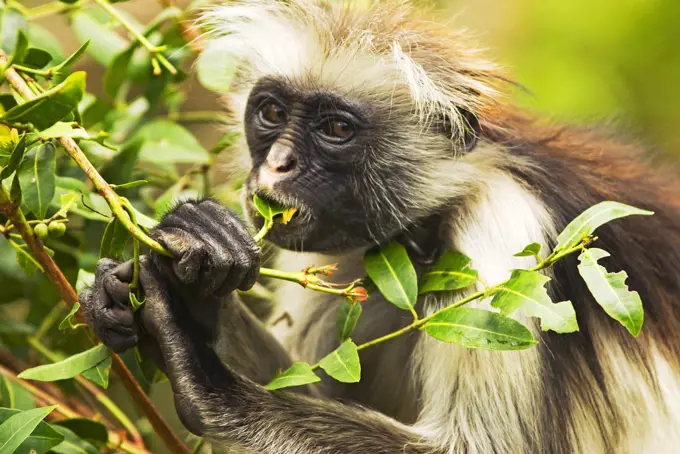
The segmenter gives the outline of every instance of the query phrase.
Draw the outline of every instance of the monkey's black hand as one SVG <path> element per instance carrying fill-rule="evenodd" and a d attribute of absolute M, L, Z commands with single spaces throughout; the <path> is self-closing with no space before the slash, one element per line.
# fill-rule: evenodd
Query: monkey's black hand
<path fill-rule="evenodd" d="M 246 290 L 253 286 L 258 276 L 260 259 L 260 250 L 240 219 L 220 204 L 212 200 L 185 202 L 166 215 L 157 228 L 152 231 L 151 236 L 171 252 L 174 257 L 170 258 L 153 252 L 151 256 L 157 267 L 185 297 L 195 298 L 219 298 L 237 289 Z"/>
<path fill-rule="evenodd" d="M 82 292 L 79 299 L 86 320 L 101 341 L 115 352 L 122 352 L 137 344 L 139 337 L 139 330 L 135 322 L 135 318 L 129 304 L 129 284 L 132 280 L 133 266 L 132 261 L 121 263 L 106 258 L 99 261 L 97 265 L 94 285 Z"/>

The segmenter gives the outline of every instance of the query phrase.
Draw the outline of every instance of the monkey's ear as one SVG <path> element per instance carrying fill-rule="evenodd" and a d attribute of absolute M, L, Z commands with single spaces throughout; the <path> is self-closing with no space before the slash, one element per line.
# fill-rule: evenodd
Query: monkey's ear
<path fill-rule="evenodd" d="M 464 121 L 464 125 L 465 131 L 463 137 L 463 142 L 466 153 L 474 149 L 477 143 L 477 141 L 481 132 L 480 122 L 476 115 L 465 109 L 460 108 L 459 110 Z"/>

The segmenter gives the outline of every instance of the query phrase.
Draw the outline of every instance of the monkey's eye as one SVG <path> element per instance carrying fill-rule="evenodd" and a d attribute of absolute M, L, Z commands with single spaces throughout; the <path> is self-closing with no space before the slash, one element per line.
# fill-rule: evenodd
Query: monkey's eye
<path fill-rule="evenodd" d="M 330 118 L 323 121 L 318 127 L 319 131 L 328 138 L 336 142 L 344 142 L 349 140 L 355 135 L 355 128 L 353 124 L 342 119 L 334 118 Z"/>
<path fill-rule="evenodd" d="M 268 102 L 260 108 L 259 115 L 261 119 L 266 125 L 271 126 L 278 126 L 284 124 L 287 120 L 287 115 L 284 109 L 278 104 L 274 102 Z"/>

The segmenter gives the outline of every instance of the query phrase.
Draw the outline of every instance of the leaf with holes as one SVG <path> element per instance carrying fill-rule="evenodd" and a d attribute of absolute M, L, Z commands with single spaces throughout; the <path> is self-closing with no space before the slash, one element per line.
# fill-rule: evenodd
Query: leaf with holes
<path fill-rule="evenodd" d="M 56 147 L 50 142 L 48 142 L 32 148 L 27 153 L 19 167 L 18 172 L 19 183 L 22 193 L 22 200 L 25 206 L 39 219 L 44 219 L 49 205 L 55 193 L 56 183 L 55 172 L 56 174 Z"/>
<path fill-rule="evenodd" d="M 563 250 L 577 245 L 584 238 L 591 234 L 600 226 L 611 221 L 616 219 L 633 215 L 651 215 L 655 213 L 618 202 L 606 201 L 593 206 L 589 208 L 568 224 L 558 237 L 558 243 L 554 250 Z"/>
<path fill-rule="evenodd" d="M 382 248 L 368 251 L 364 258 L 364 266 L 369 276 L 386 299 L 398 307 L 405 310 L 413 310 L 417 299 L 418 290 L 416 273 L 404 246 L 394 241 Z"/>
<path fill-rule="evenodd" d="M 502 315 L 509 315 L 519 309 L 523 310 L 526 315 L 541 318 L 541 327 L 543 331 L 552 330 L 559 333 L 570 333 L 578 330 L 574 308 L 570 301 L 564 301 L 560 303 L 553 303 L 544 285 L 551 279 L 536 271 L 524 270 L 514 270 L 509 280 L 498 287 L 491 302 L 491 306 L 499 308 Z"/>
<path fill-rule="evenodd" d="M 342 342 L 350 338 L 362 313 L 362 306 L 360 302 L 356 301 L 345 301 L 338 311 L 336 322 L 336 330 L 339 341 Z"/>
<path fill-rule="evenodd" d="M 301 362 L 297 362 L 287 369 L 276 375 L 265 387 L 266 389 L 271 390 L 303 385 L 318 382 L 321 380 L 314 372 L 308 363 Z"/>
<path fill-rule="evenodd" d="M 576 316 L 572 303 L 568 301 L 557 303 L 553 303 L 544 286 L 551 279 L 537 272 L 528 270 L 514 270 L 509 280 L 499 286 L 495 293 L 491 303 L 493 307 L 499 308 L 502 315 L 509 315 L 521 308 L 526 315 L 540 318 L 542 331 L 552 330 L 559 333 L 566 333 L 578 331 Z"/>
<path fill-rule="evenodd" d="M 1 119 L 7 122 L 31 123 L 40 130 L 46 129 L 63 119 L 77 107 L 85 92 L 85 72 L 80 71 L 72 74 L 60 84 L 48 90 L 31 100 L 12 108 L 3 115 Z"/>
<path fill-rule="evenodd" d="M 25 370 L 17 376 L 20 378 L 30 380 L 45 381 L 54 381 L 72 378 L 97 365 L 107 358 L 111 356 L 111 352 L 104 344 L 100 344 L 92 348 L 83 352 L 76 354 L 58 362 L 39 366 Z"/>
<path fill-rule="evenodd" d="M 537 344 L 530 331 L 521 323 L 497 313 L 485 310 L 468 308 L 453 308 L 438 313 L 425 323 L 423 329 L 431 336 L 443 342 L 451 342 L 469 348 L 479 348 L 489 350 L 519 350 L 529 348 Z"/>
<path fill-rule="evenodd" d="M 357 348 L 353 341 L 348 339 L 343 342 L 338 348 L 325 357 L 320 360 L 319 365 L 327 374 L 336 380 L 345 383 L 355 383 L 360 381 L 361 375 L 361 366 Z"/>
<path fill-rule="evenodd" d="M 584 249 L 579 256 L 578 270 L 598 304 L 603 308 L 608 315 L 618 321 L 635 337 L 639 336 L 644 320 L 644 313 L 641 299 L 638 292 L 629 290 L 625 282 L 628 277 L 627 272 L 610 273 L 602 266 L 597 263 L 601 259 L 611 255 L 606 251 L 598 248 Z"/>
<path fill-rule="evenodd" d="M 471 259 L 460 252 L 450 251 L 446 251 L 433 267 L 427 270 L 422 277 L 422 283 L 419 290 L 420 294 L 436 291 L 456 290 L 467 287 L 474 284 L 478 279 L 478 272 L 470 267 Z"/>

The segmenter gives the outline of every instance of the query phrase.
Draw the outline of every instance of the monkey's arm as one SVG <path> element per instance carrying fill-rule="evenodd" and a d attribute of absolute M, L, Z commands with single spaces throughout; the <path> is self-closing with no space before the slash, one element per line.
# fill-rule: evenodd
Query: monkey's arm
<path fill-rule="evenodd" d="M 144 327 L 159 345 L 172 387 L 179 416 L 188 429 L 217 441 L 234 442 L 262 454 L 299 453 L 354 453 L 365 452 L 373 454 L 412 453 L 438 453 L 437 449 L 420 442 L 420 438 L 415 432 L 377 412 L 285 391 L 269 392 L 228 366 L 223 365 L 213 350 L 192 335 L 195 331 L 194 320 L 186 313 L 186 305 L 169 297 L 153 268 L 143 266 L 141 284 L 147 299 L 141 313 Z"/>
<path fill-rule="evenodd" d="M 285 350 L 243 304 L 234 289 L 246 289 L 254 284 L 259 268 L 259 249 L 239 219 L 228 210 L 212 200 L 184 202 L 165 216 L 152 235 L 174 255 L 172 259 L 156 255 L 152 257 L 155 267 L 164 281 L 167 292 L 185 305 L 189 316 L 196 322 L 192 335 L 197 341 L 217 347 L 221 356 L 239 372 L 258 383 L 267 383 L 279 369 L 285 369 L 293 363 Z M 132 280 L 132 261 L 121 264 L 109 259 L 103 259 L 97 265 L 95 285 L 80 297 L 87 320 L 101 340 L 114 351 L 121 352 L 139 343 L 142 352 L 154 358 L 161 368 L 165 368 L 157 346 L 136 324 L 128 302 L 128 283 Z"/>

